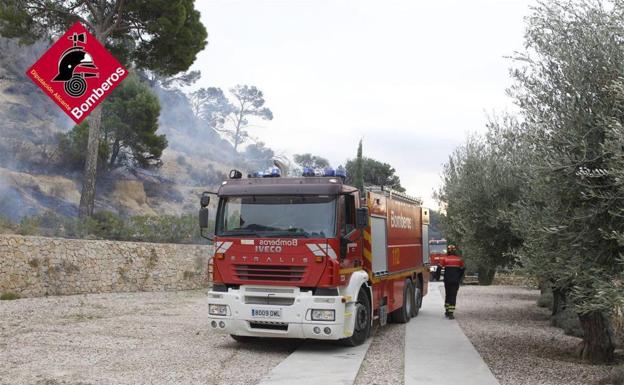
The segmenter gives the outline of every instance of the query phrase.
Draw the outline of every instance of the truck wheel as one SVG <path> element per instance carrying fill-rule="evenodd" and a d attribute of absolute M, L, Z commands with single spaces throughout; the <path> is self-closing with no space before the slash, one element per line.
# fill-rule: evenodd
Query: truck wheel
<path fill-rule="evenodd" d="M 356 305 L 352 316 L 355 317 L 355 321 L 354 330 L 352 336 L 339 341 L 346 346 L 358 346 L 365 342 L 369 336 L 371 327 L 371 313 L 372 315 L 370 300 L 367 293 L 364 289 L 360 289 Z"/>
<path fill-rule="evenodd" d="M 411 309 L 412 310 L 410 316 L 413 318 L 417 316 L 422 305 L 422 292 L 420 288 L 415 285 L 412 284 L 412 295 L 411 297 L 413 301 L 413 305 Z"/>
<path fill-rule="evenodd" d="M 405 281 L 403 296 L 403 303 L 401 308 L 397 309 L 391 313 L 392 318 L 393 322 L 398 323 L 405 323 L 409 322 L 413 306 L 411 305 L 414 303 L 412 293 L 412 284 L 409 279 Z"/>
<path fill-rule="evenodd" d="M 242 336 L 230 334 L 231 337 L 236 341 L 240 343 L 247 343 L 256 341 L 258 338 L 259 337 L 246 336 Z"/>

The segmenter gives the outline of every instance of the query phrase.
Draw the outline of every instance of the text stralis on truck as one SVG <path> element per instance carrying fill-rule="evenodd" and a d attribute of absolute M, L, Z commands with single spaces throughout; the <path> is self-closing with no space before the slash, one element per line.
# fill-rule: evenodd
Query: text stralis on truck
<path fill-rule="evenodd" d="M 386 189 L 368 189 L 362 198 L 358 189 L 347 185 L 331 170 L 321 176 L 293 178 L 269 177 L 242 178 L 235 170 L 219 189 L 214 241 L 213 288 L 208 294 L 210 325 L 214 330 L 230 334 L 239 341 L 252 337 L 278 337 L 341 340 L 348 345 L 362 344 L 369 336 L 373 322 L 385 325 L 388 320 L 403 323 L 417 315 L 427 289 L 429 249 L 428 236 L 429 213 L 417 199 Z M 209 195 L 202 195 L 199 226 L 207 228 Z"/>

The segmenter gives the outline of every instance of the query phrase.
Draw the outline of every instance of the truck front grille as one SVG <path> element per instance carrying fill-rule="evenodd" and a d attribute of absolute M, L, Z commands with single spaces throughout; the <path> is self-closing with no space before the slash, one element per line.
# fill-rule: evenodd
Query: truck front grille
<path fill-rule="evenodd" d="M 239 280 L 246 281 L 269 281 L 292 282 L 297 282 L 302 280 L 304 276 L 306 268 L 305 266 L 272 265 L 234 265 L 235 274 Z"/>
<path fill-rule="evenodd" d="M 270 296 L 249 296 L 245 295 L 244 300 L 245 304 L 268 305 L 289 306 L 293 305 L 294 301 L 294 297 L 279 297 L 268 295 Z"/>
<path fill-rule="evenodd" d="M 288 331 L 288 324 L 286 323 L 271 322 L 253 321 L 254 322 L 249 322 L 249 324 L 250 328 L 255 329 L 275 330 L 282 331 Z"/>

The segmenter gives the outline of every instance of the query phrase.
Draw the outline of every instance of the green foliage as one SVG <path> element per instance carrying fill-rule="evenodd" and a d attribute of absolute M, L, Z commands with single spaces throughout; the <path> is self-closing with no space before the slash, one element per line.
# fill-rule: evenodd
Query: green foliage
<path fill-rule="evenodd" d="M 509 217 L 509 212 L 520 197 L 521 180 L 517 177 L 518 171 L 513 156 L 513 150 L 517 144 L 517 139 L 514 134 L 518 128 L 517 123 L 511 117 L 498 122 L 490 122 L 488 136 L 484 139 L 476 137 L 469 138 L 466 144 L 457 149 L 444 166 L 443 185 L 436 197 L 446 206 L 446 215 L 441 218 L 442 226 L 446 236 L 456 242 L 466 258 L 478 269 L 480 284 L 491 284 L 496 268 L 509 267 L 513 261 L 511 252 L 521 244 L 521 240 L 513 231 Z"/>
<path fill-rule="evenodd" d="M 84 219 L 62 216 L 50 211 L 38 215 L 26 217 L 17 225 L 13 225 L 8 231 L 24 235 L 31 235 L 72 238 L 102 239 L 122 241 L 165 243 L 204 243 L 199 234 L 199 229 L 196 215 L 188 214 L 177 216 L 172 215 L 166 216 L 142 216 L 122 217 L 111 212 L 96 212 L 92 217 Z"/>
<path fill-rule="evenodd" d="M 157 135 L 160 106 L 157 96 L 134 75 L 130 75 L 124 81 L 107 99 L 104 103 L 102 130 L 103 142 L 107 145 L 110 156 L 108 164 L 109 168 L 113 168 L 123 165 L 135 165 L 144 168 L 161 164 L 160 156 L 167 145 L 167 141 L 164 135 Z"/>
<path fill-rule="evenodd" d="M 129 67 L 150 71 L 162 76 L 171 76 L 187 70 L 195 60 L 196 54 L 205 48 L 207 33 L 200 20 L 200 15 L 194 8 L 194 0 L 139 0 L 133 1 L 115 0 L 87 1 L 39 0 L 4 0 L 0 6 L 0 34 L 4 36 L 18 38 L 25 43 L 31 43 L 42 37 L 60 35 L 72 22 L 79 21 L 94 34 L 97 39 L 111 50 L 116 57 Z M 86 157 L 83 186 L 79 209 L 80 217 L 90 216 L 93 212 L 95 195 L 96 174 L 99 154 L 100 125 L 102 116 L 99 109 L 90 118 L 91 146 L 85 147 Z M 142 131 L 146 135 L 140 140 L 146 147 L 133 154 L 137 163 L 150 162 L 154 158 L 142 156 L 156 148 L 163 148 L 166 144 L 161 137 Z M 139 114 L 146 112 L 150 115 L 149 111 L 136 110 L 132 112 Z"/>
<path fill-rule="evenodd" d="M 351 178 L 350 175 L 354 176 L 352 182 L 363 194 L 365 181 L 364 176 L 364 171 L 363 146 L 362 139 L 360 139 L 358 146 L 355 162 L 350 169 L 348 160 L 346 165 L 347 175 L 348 180 Z"/>
<path fill-rule="evenodd" d="M 248 170 L 258 170 L 267 168 L 272 166 L 275 155 L 273 150 L 265 146 L 264 142 L 258 142 L 248 145 L 243 153 L 243 159 Z"/>
<path fill-rule="evenodd" d="M 234 147 L 234 151 L 237 151 L 238 146 L 244 143 L 250 139 L 249 133 L 246 129 L 249 125 L 249 118 L 255 117 L 265 120 L 273 120 L 273 114 L 271 110 L 265 106 L 264 93 L 254 86 L 242 85 L 237 85 L 229 91 L 234 96 L 233 108 L 229 116 L 234 125 L 231 129 L 227 127 L 219 130 L 225 133 L 230 139 Z"/>
<path fill-rule="evenodd" d="M 429 209 L 430 216 L 429 235 L 430 240 L 437 239 L 435 240 L 443 239 L 447 239 L 442 229 L 442 225 L 441 223 L 442 219 L 442 215 L 437 210 Z"/>
<path fill-rule="evenodd" d="M 58 135 L 58 151 L 60 155 L 60 161 L 63 166 L 72 170 L 83 170 L 86 159 L 86 154 L 85 150 L 87 146 L 89 131 L 88 119 L 78 125 L 75 125 L 68 133 Z M 101 167 L 105 164 L 110 152 L 107 142 L 99 142 L 98 164 Z"/>
<path fill-rule="evenodd" d="M 21 298 L 22 297 L 18 294 L 13 292 L 5 292 L 0 295 L 0 300 L 16 300 Z"/>
<path fill-rule="evenodd" d="M 94 2 L 70 2 L 62 0 L 5 0 L 0 7 L 0 35 L 7 37 L 20 38 L 23 43 L 30 44 L 42 37 L 63 32 L 76 21 L 80 21 L 121 60 L 127 65 L 133 64 L 140 69 L 148 69 L 162 75 L 170 76 L 187 70 L 194 61 L 197 55 L 206 45 L 207 32 L 200 20 L 200 13 L 194 9 L 194 0 L 179 0 L 174 2 L 166 0 L 141 0 L 135 1 L 109 0 Z"/>
<path fill-rule="evenodd" d="M 294 154 L 293 157 L 295 163 L 301 167 L 316 168 L 323 169 L 330 166 L 329 161 L 322 157 L 314 155 L 310 153 L 303 154 Z"/>
<path fill-rule="evenodd" d="M 526 123 L 521 150 L 525 159 L 523 197 L 513 221 L 518 232 L 526 241 L 518 252 L 522 265 L 551 283 L 554 287 L 567 292 L 567 297 L 578 313 L 608 312 L 624 299 L 622 287 L 613 280 L 623 279 L 621 254 L 624 245 L 619 238 L 624 231 L 624 181 L 621 177 L 624 164 L 623 138 L 624 96 L 622 85 L 622 65 L 624 53 L 620 40 L 624 37 L 623 4 L 619 3 L 604 8 L 595 3 L 580 2 L 572 9 L 557 3 L 540 6 L 529 19 L 527 38 L 528 51 L 517 58 L 522 66 L 513 73 L 516 83 L 511 92 L 521 106 Z"/>
<path fill-rule="evenodd" d="M 346 182 L 359 188 L 365 186 L 382 186 L 389 187 L 400 192 L 405 192 L 405 189 L 401 186 L 400 179 L 395 173 L 396 171 L 390 164 L 381 162 L 371 158 L 362 157 L 361 160 L 355 159 L 351 159 L 347 161 L 345 166 L 347 173 L 347 177 Z M 362 164 L 361 170 L 362 174 L 362 186 L 359 186 L 358 175 L 360 167 L 357 164 Z"/>
<path fill-rule="evenodd" d="M 162 152 L 167 147 L 167 140 L 164 135 L 157 135 L 160 106 L 158 99 L 154 93 L 134 75 L 130 75 L 124 81 L 103 103 L 104 108 L 102 121 L 100 146 L 98 164 L 102 168 L 105 164 L 110 169 L 124 165 L 132 167 L 141 167 L 145 168 L 160 165 Z M 77 170 L 84 168 L 89 130 L 89 123 L 86 119 L 80 124 L 73 127 L 68 133 L 59 135 L 58 148 L 61 162 L 64 166 Z"/>
<path fill-rule="evenodd" d="M 137 1 L 127 2 L 126 14 L 121 17 L 127 16 L 124 24 L 144 36 L 149 36 L 149 39 L 138 39 L 137 44 L 131 55 L 138 68 L 146 68 L 163 75 L 173 75 L 186 70 L 192 65 L 196 58 L 196 54 L 204 49 L 206 45 L 207 32 L 200 20 L 200 13 L 194 9 L 194 0 L 141 0 Z"/>
<path fill-rule="evenodd" d="M 583 330 L 582 356 L 594 362 L 611 362 L 614 358 L 615 339 L 610 325 L 612 312 L 624 304 L 624 142 L 624 47 L 621 43 L 624 38 L 624 2 L 580 1 L 549 1 L 538 4 L 527 19 L 525 51 L 516 55 L 517 68 L 511 72 L 516 84 L 508 91 L 520 108 L 520 124 L 509 118 L 491 125 L 486 139 L 472 138 L 452 156 L 444 171 L 444 186 L 438 196 L 448 205 L 445 226 L 451 238 L 457 239 L 469 258 L 484 258 L 490 264 L 507 263 L 511 251 L 520 267 L 550 286 L 555 294 L 555 321 L 579 336 L 577 320 Z"/>
<path fill-rule="evenodd" d="M 207 123 L 211 128 L 216 129 L 222 128 L 230 114 L 234 112 L 234 107 L 227 98 L 224 93 L 220 88 L 212 87 L 207 88 L 201 88 L 189 94 L 188 97 L 195 117 Z"/>

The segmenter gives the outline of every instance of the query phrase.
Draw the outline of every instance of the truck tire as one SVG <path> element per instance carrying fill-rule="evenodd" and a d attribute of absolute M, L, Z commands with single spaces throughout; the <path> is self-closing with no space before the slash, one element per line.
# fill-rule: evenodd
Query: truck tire
<path fill-rule="evenodd" d="M 414 301 L 413 300 L 412 289 L 413 285 L 409 279 L 405 281 L 403 293 L 403 300 L 402 307 L 392 312 L 391 314 L 393 322 L 398 323 L 407 323 L 410 319 Z"/>
<path fill-rule="evenodd" d="M 352 347 L 360 345 L 366 341 L 370 334 L 372 312 L 370 300 L 368 294 L 362 287 L 359 292 L 357 302 L 353 314 L 355 318 L 355 324 L 352 336 L 339 340 L 343 345 Z"/>
<path fill-rule="evenodd" d="M 412 293 L 411 298 L 413 301 L 413 305 L 411 309 L 412 310 L 410 315 L 412 319 L 413 318 L 417 316 L 422 305 L 422 291 L 419 286 L 420 285 L 416 285 L 412 284 Z"/>

